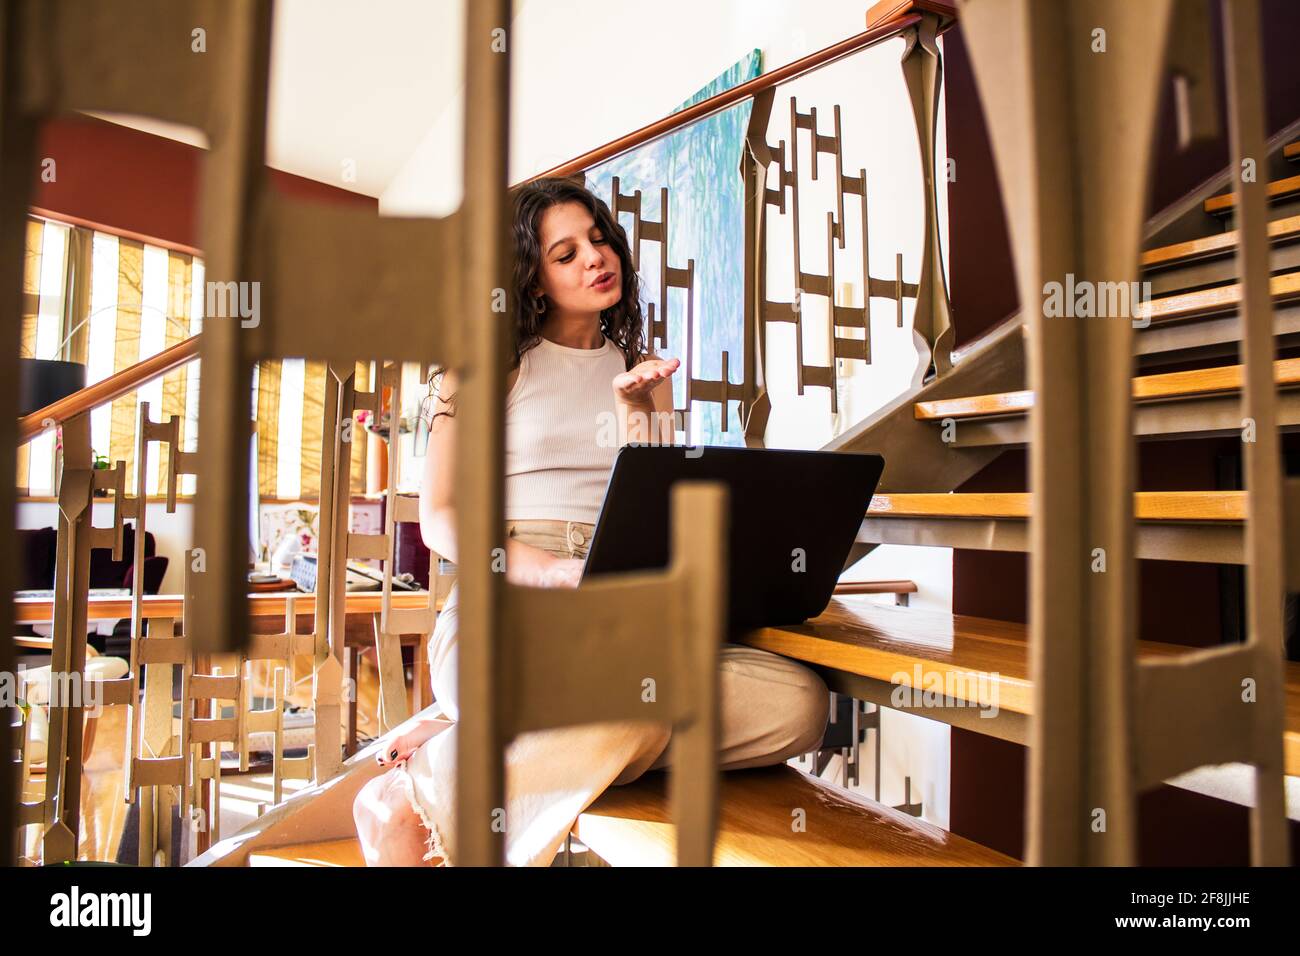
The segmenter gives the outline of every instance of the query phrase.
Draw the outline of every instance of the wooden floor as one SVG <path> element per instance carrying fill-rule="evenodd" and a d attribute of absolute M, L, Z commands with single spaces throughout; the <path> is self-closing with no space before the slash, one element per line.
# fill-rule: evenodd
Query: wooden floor
<path fill-rule="evenodd" d="M 126 709 L 123 705 L 103 708 L 83 778 L 81 803 L 82 815 L 78 856 L 80 860 L 115 861 L 121 840 L 128 809 L 124 799 L 123 773 L 126 733 Z M 242 775 L 223 774 L 220 832 L 224 836 L 232 835 L 257 815 L 257 805 L 272 800 L 271 775 L 267 772 Z M 357 694 L 357 728 L 360 741 L 376 735 L 379 727 L 377 716 L 379 693 L 378 675 L 372 651 L 362 655 L 359 668 Z M 300 668 L 298 674 L 307 673 L 307 679 L 299 682 L 289 698 L 294 706 L 311 706 L 310 670 Z M 36 775 L 24 795 L 25 800 L 38 800 L 43 792 L 43 776 Z M 286 794 L 307 784 L 297 781 L 285 782 Z M 255 694 L 270 690 L 259 682 Z M 233 673 L 233 660 L 222 672 Z M 28 828 L 34 838 L 37 827 Z M 218 657 L 214 663 L 220 667 L 223 661 Z"/>
<path fill-rule="evenodd" d="M 126 707 L 104 707 L 83 777 L 81 830 L 78 856 L 80 860 L 115 861 L 121 841 L 128 808 L 124 800 L 123 771 L 126 731 Z M 272 802 L 272 786 L 270 773 L 223 774 L 220 831 L 223 836 L 232 835 L 258 816 L 258 804 Z M 357 719 L 359 742 L 378 734 L 379 681 L 373 653 L 365 653 L 360 660 L 357 691 L 358 708 Z M 297 706 L 311 706 L 310 669 L 304 665 L 298 673 L 307 676 L 290 695 L 290 702 Z M 822 779 L 848 786 L 841 759 L 834 756 L 821 773 Z M 23 799 L 39 799 L 43 789 L 43 777 L 38 774 Z M 258 865 L 305 865 L 299 860 L 267 860 Z M 307 784 L 297 781 L 285 781 L 286 796 Z M 808 773 L 814 768 L 797 759 L 790 764 Z M 579 843 L 573 859 L 580 861 L 589 855 Z M 588 865 L 580 862 L 571 862 L 561 854 L 555 865 Z M 224 666 L 220 657 L 213 663 L 227 673 L 233 672 L 233 666 Z M 870 781 L 874 762 L 864 769 L 863 781 Z M 870 747 L 864 747 L 862 757 L 869 762 L 874 758 Z M 34 839 L 38 828 L 30 827 L 29 834 Z"/>

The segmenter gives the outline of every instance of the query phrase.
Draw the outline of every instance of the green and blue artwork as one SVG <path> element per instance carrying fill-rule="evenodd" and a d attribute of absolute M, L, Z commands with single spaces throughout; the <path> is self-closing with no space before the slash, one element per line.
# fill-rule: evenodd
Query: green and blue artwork
<path fill-rule="evenodd" d="M 586 185 L 609 204 L 613 177 L 618 176 L 623 195 L 642 190 L 642 218 L 661 222 L 660 188 L 669 188 L 669 265 L 685 270 L 688 259 L 694 259 L 694 340 L 697 346 L 691 369 L 695 378 L 718 381 L 721 376 L 722 350 L 728 351 L 729 379 L 736 384 L 743 370 L 744 239 L 744 188 L 740 173 L 740 158 L 752 106 L 748 100 L 587 171 Z M 660 243 L 642 242 L 640 264 L 643 306 L 656 301 L 656 314 L 668 316 L 668 345 L 657 350 L 661 358 L 677 357 L 684 363 L 673 379 L 675 408 L 682 408 L 685 400 L 686 289 L 669 288 L 667 303 L 659 303 Z M 696 403 L 690 417 L 698 422 L 700 444 L 744 445 L 736 401 L 728 402 L 727 432 L 722 431 L 722 406 L 713 402 Z M 673 113 L 761 75 L 761 51 L 756 48 L 677 107 Z M 619 217 L 627 228 L 633 214 L 626 212 Z"/>

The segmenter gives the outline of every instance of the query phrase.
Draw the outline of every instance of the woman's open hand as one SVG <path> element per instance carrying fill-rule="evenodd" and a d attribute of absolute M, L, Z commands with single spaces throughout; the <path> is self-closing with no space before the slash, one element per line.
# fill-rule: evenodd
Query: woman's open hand
<path fill-rule="evenodd" d="M 657 359 L 649 359 L 640 363 L 630 370 L 619 374 L 612 379 L 612 386 L 617 400 L 627 405 L 640 406 L 653 406 L 651 394 L 660 381 L 670 378 L 680 365 L 680 361 L 674 358 L 669 360 Z"/>

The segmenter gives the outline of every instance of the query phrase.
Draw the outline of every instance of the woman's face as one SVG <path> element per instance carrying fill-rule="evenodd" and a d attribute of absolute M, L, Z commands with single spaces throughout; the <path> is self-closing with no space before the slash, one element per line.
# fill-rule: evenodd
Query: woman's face
<path fill-rule="evenodd" d="M 574 201 L 552 205 L 543 212 L 539 225 L 541 256 L 534 295 L 543 292 L 547 299 L 547 312 L 582 313 L 598 313 L 617 304 L 621 298 L 622 278 L 619 258 L 586 208 Z"/>

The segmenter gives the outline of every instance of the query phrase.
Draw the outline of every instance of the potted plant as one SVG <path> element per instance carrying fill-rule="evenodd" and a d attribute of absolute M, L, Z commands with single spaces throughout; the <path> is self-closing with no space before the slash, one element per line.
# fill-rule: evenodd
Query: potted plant
<path fill-rule="evenodd" d="M 369 410 L 363 410 L 357 413 L 357 420 L 365 430 L 379 437 L 385 441 L 389 441 L 392 415 L 388 410 L 377 420 L 371 414 Z M 415 430 L 415 416 L 399 416 L 399 434 L 407 434 Z"/>
<path fill-rule="evenodd" d="M 93 468 L 96 470 L 106 470 L 110 468 L 110 464 L 108 456 L 92 451 L 93 459 Z M 94 494 L 95 497 L 107 497 L 107 489 L 95 489 Z"/>

